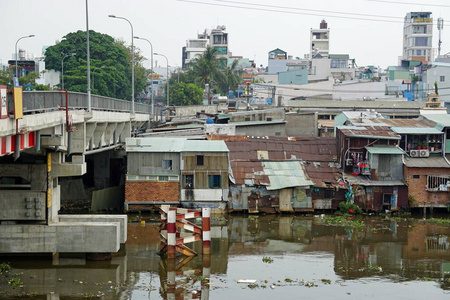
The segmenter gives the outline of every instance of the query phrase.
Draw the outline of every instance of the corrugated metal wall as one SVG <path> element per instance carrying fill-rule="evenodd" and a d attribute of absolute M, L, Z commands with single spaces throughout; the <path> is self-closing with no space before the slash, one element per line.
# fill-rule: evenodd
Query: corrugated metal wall
<path fill-rule="evenodd" d="M 127 155 L 127 174 L 136 175 L 154 175 L 175 174 L 179 174 L 180 166 L 180 162 L 179 153 L 156 153 L 129 152 Z M 164 170 L 162 167 L 162 160 L 172 160 L 172 170 Z"/>
<path fill-rule="evenodd" d="M 207 152 L 203 153 L 195 153 L 183 153 L 183 174 L 194 174 L 194 189 L 209 189 L 209 175 L 221 175 L 221 189 L 228 189 L 228 153 L 211 153 Z M 197 155 L 203 155 L 204 159 L 203 165 L 197 165 Z"/>

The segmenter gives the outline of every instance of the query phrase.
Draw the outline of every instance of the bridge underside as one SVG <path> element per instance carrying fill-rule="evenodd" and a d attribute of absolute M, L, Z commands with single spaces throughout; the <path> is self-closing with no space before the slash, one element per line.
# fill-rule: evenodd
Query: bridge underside
<path fill-rule="evenodd" d="M 42 114 L 26 115 L 17 123 L 22 131 L 17 131 L 17 125 L 13 119 L 0 119 L 0 253 L 78 253 L 101 252 L 109 253 L 118 251 L 121 243 L 126 242 L 127 215 L 58 215 L 61 208 L 61 193 L 60 178 L 82 177 L 87 171 L 86 156 L 97 158 L 96 154 L 121 148 L 125 138 L 131 136 L 133 130 L 146 122 L 149 116 L 137 116 L 126 113 L 97 111 L 91 112 L 70 110 L 70 125 L 66 120 L 66 111 L 55 111 Z M 98 168 L 106 168 L 100 160 Z"/>

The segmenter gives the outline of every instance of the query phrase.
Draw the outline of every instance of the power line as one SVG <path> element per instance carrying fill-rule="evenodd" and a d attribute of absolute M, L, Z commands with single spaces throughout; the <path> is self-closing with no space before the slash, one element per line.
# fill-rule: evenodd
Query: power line
<path fill-rule="evenodd" d="M 243 6 L 224 4 L 220 4 L 190 0 L 176 0 L 182 2 L 191 3 L 214 6 L 252 10 L 271 12 L 290 14 L 303 15 L 324 17 L 337 18 L 341 18 L 354 20 L 373 21 L 378 22 L 401 23 L 403 24 L 404 22 L 402 17 L 387 16 L 367 14 L 363 14 L 342 12 L 336 12 L 323 10 L 307 9 L 291 7 L 272 5 L 256 4 L 245 2 L 232 1 L 222 0 L 209 0 L 211 1 L 231 3 L 236 4 L 243 5 L 247 5 L 247 6 Z M 293 10 L 297 10 L 315 12 L 323 12 L 328 13 L 337 14 L 339 15 L 330 15 L 320 14 L 301 12 L 291 11 Z M 378 19 L 362 18 L 364 16 L 380 18 L 389 18 L 398 20 L 400 21 Z M 370 0 L 365 1 L 371 1 L 393 3 L 397 3 L 396 1 Z M 283 10 L 269 9 L 271 8 L 285 9 Z M 341 15 L 352 15 L 350 16 L 338 16 Z M 361 16 L 361 18 L 358 17 L 350 17 L 353 16 Z M 444 7 L 450 7 L 450 6 L 442 5 Z M 407 3 L 399 2 L 398 3 L 406 4 Z M 443 26 L 450 26 L 446 24 Z M 248 6 L 253 6 L 254 7 L 246 7 Z M 418 3 L 412 3 L 418 5 Z M 266 8 L 260 8 L 262 7 L 268 7 Z M 438 5 L 432 5 L 435 6 L 440 6 Z"/>
<path fill-rule="evenodd" d="M 338 16 L 321 14 L 307 13 L 288 11 L 270 9 L 266 8 L 250 7 L 231 5 L 223 4 L 219 4 L 204 2 L 189 0 L 178 0 L 176 1 L 191 3 L 207 5 L 242 9 L 251 10 L 282 13 L 288 14 L 303 15 L 324 17 L 337 18 L 356 20 L 371 21 L 380 22 L 399 23 L 403 24 L 403 21 L 386 20 L 376 19 L 363 18 L 344 16 Z M 262 6 L 261 4 L 257 6 Z M 356 14 L 351 14 L 354 15 Z"/>
<path fill-rule="evenodd" d="M 429 6 L 440 7 L 450 7 L 450 5 L 436 4 L 421 3 L 413 2 L 403 2 L 397 1 L 379 0 L 365 0 L 368 1 L 373 2 L 377 2 L 393 4 L 411 5 Z"/>
<path fill-rule="evenodd" d="M 368 14 L 350 13 L 346 12 L 342 12 L 323 10 L 310 9 L 291 7 L 275 5 L 271 5 L 257 4 L 252 3 L 235 1 L 217 0 L 211 0 L 209 1 L 222 2 L 231 3 L 244 5 L 248 5 L 260 7 L 265 7 L 283 9 L 287 9 L 303 11 L 321 12 L 337 14 L 352 15 L 363 16 L 367 16 L 381 18 L 386 18 L 399 19 L 403 20 L 404 19 L 400 17 L 390 16 L 385 16 Z"/>

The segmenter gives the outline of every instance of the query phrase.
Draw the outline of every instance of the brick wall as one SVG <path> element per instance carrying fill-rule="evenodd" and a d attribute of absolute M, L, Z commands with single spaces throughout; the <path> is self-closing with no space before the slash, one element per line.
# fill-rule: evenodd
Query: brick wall
<path fill-rule="evenodd" d="M 427 175 L 441 175 L 450 173 L 450 168 L 411 168 L 405 167 L 404 169 L 405 179 L 408 186 L 408 195 L 412 196 L 417 201 L 411 207 L 420 207 L 424 206 L 428 207 L 432 205 L 430 204 L 444 206 L 450 202 L 450 192 L 430 192 L 426 190 L 427 180 Z M 413 175 L 420 175 L 420 178 L 413 178 Z"/>
<path fill-rule="evenodd" d="M 163 201 L 180 201 L 180 195 L 179 193 L 180 189 L 179 182 L 175 182 L 139 181 L 127 181 L 125 184 L 125 202 L 140 202 Z"/>

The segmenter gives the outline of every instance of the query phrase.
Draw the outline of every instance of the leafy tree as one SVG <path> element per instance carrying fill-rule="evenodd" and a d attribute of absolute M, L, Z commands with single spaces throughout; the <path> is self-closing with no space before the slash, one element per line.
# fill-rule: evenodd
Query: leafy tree
<path fill-rule="evenodd" d="M 13 76 L 11 72 L 7 70 L 1 70 L 0 73 L 0 85 L 5 85 L 9 88 L 11 88 L 13 85 Z"/>
<path fill-rule="evenodd" d="M 223 80 L 220 84 L 221 89 L 222 93 L 226 95 L 227 94 L 229 90 L 231 90 L 235 88 L 240 84 L 241 80 L 242 71 L 238 69 L 238 60 L 234 60 L 231 65 L 224 68 L 222 72 L 224 73 Z"/>
<path fill-rule="evenodd" d="M 203 54 L 197 58 L 193 60 L 190 64 L 189 76 L 193 79 L 193 82 L 199 86 L 204 87 L 208 83 L 211 91 L 216 92 L 220 89 L 218 83 L 224 81 L 224 75 L 219 64 L 219 60 L 217 59 L 218 49 L 208 46 Z"/>
<path fill-rule="evenodd" d="M 92 93 L 122 99 L 131 99 L 131 51 L 130 47 L 126 47 L 123 41 L 115 41 L 114 38 L 108 35 L 100 33 L 90 30 L 90 52 L 91 82 L 94 77 L 94 88 L 91 84 Z M 73 91 L 86 92 L 87 88 L 86 43 L 86 31 L 78 31 L 76 32 L 68 33 L 61 42 L 53 46 L 47 48 L 45 61 L 47 69 L 61 70 L 61 65 L 63 57 L 68 54 L 76 53 L 75 56 L 67 57 L 64 61 L 64 84 L 66 89 Z M 141 65 L 143 58 L 135 51 L 135 95 L 146 87 L 145 69 Z"/>
<path fill-rule="evenodd" d="M 203 89 L 192 83 L 176 82 L 169 86 L 170 88 L 170 100 L 173 105 L 178 106 L 194 105 L 198 105 L 202 104 Z"/>

